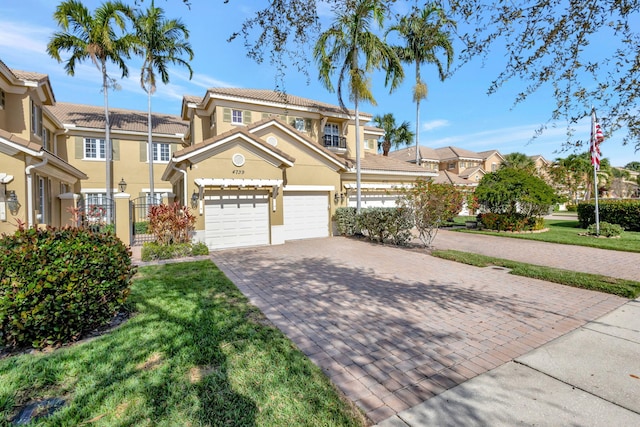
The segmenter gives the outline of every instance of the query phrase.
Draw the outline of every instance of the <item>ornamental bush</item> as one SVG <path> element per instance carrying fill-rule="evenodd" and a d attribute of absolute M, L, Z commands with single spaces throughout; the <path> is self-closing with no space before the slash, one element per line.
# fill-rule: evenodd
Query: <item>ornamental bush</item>
<path fill-rule="evenodd" d="M 356 222 L 356 208 L 350 207 L 341 207 L 336 209 L 334 216 L 338 233 L 345 236 L 353 236 L 359 232 Z"/>
<path fill-rule="evenodd" d="M 621 235 L 623 231 L 622 226 L 615 224 L 611 224 L 607 222 L 600 222 L 599 226 L 599 235 L 606 237 L 616 237 Z M 592 224 L 587 227 L 587 234 L 595 236 L 598 235 L 598 232 L 596 224 Z"/>
<path fill-rule="evenodd" d="M 531 217 L 518 213 L 504 213 L 500 214 L 496 213 L 482 213 L 477 216 L 477 220 L 483 227 L 491 230 L 519 232 L 524 231 L 540 230 L 544 228 L 544 219 L 540 217 Z"/>
<path fill-rule="evenodd" d="M 58 229 L 50 228 L 44 230 L 33 228 L 21 228 L 12 235 L 3 235 L 0 239 L 0 342 L 2 346 L 15 347 L 31 346 L 38 348 L 77 340 L 85 333 L 110 322 L 117 313 L 122 310 L 128 296 L 135 269 L 132 265 L 129 249 L 112 233 L 97 233 L 84 228 L 67 228 Z"/>
<path fill-rule="evenodd" d="M 406 245 L 411 238 L 411 230 L 413 226 L 412 216 L 410 210 L 403 208 L 367 208 L 361 210 L 360 214 L 356 216 L 356 226 L 371 240 L 381 243 L 390 242 L 397 245 Z"/>
<path fill-rule="evenodd" d="M 627 199 L 623 200 L 603 200 L 599 201 L 599 218 L 601 222 L 606 222 L 620 225 L 624 230 L 631 231 L 640 231 L 640 200 L 634 199 Z M 595 202 L 586 202 L 578 204 L 578 218 L 581 228 L 586 228 L 591 224 L 595 223 Z"/>
<path fill-rule="evenodd" d="M 149 222 L 148 227 L 149 232 L 155 236 L 157 243 L 163 245 L 185 243 L 191 242 L 191 233 L 194 229 L 196 218 L 190 212 L 189 208 L 176 203 L 169 205 L 163 204 L 151 206 L 148 215 Z"/>

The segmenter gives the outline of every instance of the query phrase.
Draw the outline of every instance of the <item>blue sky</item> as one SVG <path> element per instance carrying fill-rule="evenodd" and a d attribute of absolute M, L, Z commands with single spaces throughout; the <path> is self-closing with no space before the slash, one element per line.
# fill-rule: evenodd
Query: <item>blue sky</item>
<path fill-rule="evenodd" d="M 483 65 L 479 60 L 466 64 L 444 82 L 440 82 L 433 67 L 423 66 L 423 76 L 429 87 L 429 98 L 421 103 L 420 143 L 435 148 L 449 145 L 476 151 L 496 149 L 505 154 L 517 151 L 530 155 L 541 154 L 550 160 L 568 155 L 572 151 L 561 151 L 566 137 L 566 124 L 550 123 L 544 135 L 532 141 L 535 130 L 547 122 L 554 104 L 549 87 L 545 87 L 524 102 L 514 107 L 513 100 L 525 83 L 513 81 L 491 96 L 486 95 L 486 90 L 499 73 L 506 60 L 499 48 L 494 50 Z M 194 74 L 192 81 L 183 67 L 173 70 L 169 85 L 160 85 L 153 99 L 153 111 L 179 115 L 183 94 L 203 96 L 209 87 L 275 88 L 275 70 L 267 63 L 257 64 L 246 57 L 244 45 L 240 38 L 228 44 L 227 39 L 265 1 L 247 0 L 233 0 L 226 4 L 221 0 L 193 0 L 190 10 L 179 0 L 156 0 L 156 5 L 164 8 L 168 18 L 180 17 L 190 30 L 195 57 L 191 64 Z M 62 66 L 46 54 L 46 46 L 56 27 L 52 15 L 59 1 L 53 0 L 0 0 L 0 58 L 11 68 L 41 72 L 49 75 L 57 101 L 101 105 L 104 99 L 100 90 L 101 77 L 94 65 L 88 61 L 77 67 L 75 77 L 67 76 Z M 415 130 L 415 105 L 412 101 L 411 89 L 414 81 L 413 67 L 407 66 L 405 82 L 390 95 L 381 75 L 375 74 L 372 80 L 377 107 L 365 104 L 360 109 L 373 114 L 393 113 L 398 121 L 408 120 Z M 133 57 L 129 62 L 130 76 L 118 81 L 122 89 L 109 92 L 110 106 L 114 107 L 147 110 L 146 95 L 139 83 L 141 61 Z M 285 87 L 288 93 L 337 104 L 337 95 L 326 90 L 317 80 L 317 71 L 312 63 L 308 78 L 289 67 Z M 633 146 L 622 146 L 620 137 L 613 136 L 601 145 L 603 156 L 608 157 L 613 165 L 621 166 L 631 161 L 640 161 L 640 153 L 635 153 Z M 590 126 L 588 118 L 575 129 L 579 139 L 588 139 Z M 321 13 L 326 25 L 331 21 L 331 11 L 326 7 Z M 102 1 L 84 0 L 85 5 L 93 11 Z M 111 66 L 113 78 L 121 75 Z"/>

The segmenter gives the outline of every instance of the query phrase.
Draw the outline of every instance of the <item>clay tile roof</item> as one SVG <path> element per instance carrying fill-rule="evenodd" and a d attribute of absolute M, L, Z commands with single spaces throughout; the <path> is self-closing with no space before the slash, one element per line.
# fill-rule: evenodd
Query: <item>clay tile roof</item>
<path fill-rule="evenodd" d="M 438 153 L 440 160 L 444 160 L 456 158 L 467 158 L 483 160 L 483 156 L 476 152 L 457 147 L 447 146 L 449 147 L 444 147 L 434 149 Z"/>
<path fill-rule="evenodd" d="M 42 151 L 42 145 L 38 144 L 28 141 L 9 132 L 0 128 L 0 137 L 1 137 L 14 143 L 34 151 Z"/>
<path fill-rule="evenodd" d="M 47 106 L 48 111 L 62 123 L 86 128 L 103 129 L 105 125 L 104 110 L 103 106 L 94 106 L 66 103 L 61 102 L 51 106 Z M 116 130 L 138 132 L 147 132 L 147 112 L 114 108 L 109 108 L 111 129 Z M 178 134 L 185 135 L 188 131 L 188 122 L 183 120 L 178 116 L 159 113 L 152 113 L 152 119 L 153 133 L 159 134 L 172 135 Z"/>
<path fill-rule="evenodd" d="M 280 92 L 274 90 L 258 89 L 234 88 L 209 88 L 208 91 L 212 97 L 216 95 L 235 97 L 287 105 L 310 108 L 335 113 L 346 113 L 343 109 L 338 106 L 306 98 Z M 369 114 L 361 112 L 359 113 L 367 117 Z M 350 114 L 354 114 L 354 110 L 348 110 Z"/>
<path fill-rule="evenodd" d="M 407 161 L 415 163 L 415 146 L 411 146 L 409 147 L 389 152 L 389 157 L 395 158 L 395 159 Z M 424 160 L 439 161 L 439 157 L 437 151 L 429 147 L 423 146 L 419 146 L 419 154 L 421 159 Z"/>
<path fill-rule="evenodd" d="M 484 175 L 485 173 L 484 169 L 478 166 L 475 167 L 469 168 L 468 168 L 462 171 L 459 175 L 459 176 L 463 178 L 467 178 L 475 173 L 480 172 Z"/>
<path fill-rule="evenodd" d="M 430 173 L 429 171 L 421 167 L 411 163 L 386 156 L 365 152 L 364 156 L 361 160 L 361 169 L 366 170 L 384 171 L 393 172 L 411 172 L 422 175 Z M 355 166 L 355 159 L 350 159 L 351 164 Z"/>
<path fill-rule="evenodd" d="M 39 82 L 48 79 L 48 75 L 40 73 L 27 71 L 17 70 L 10 67 L 11 72 L 20 80 L 26 80 L 37 81 Z"/>
<path fill-rule="evenodd" d="M 447 171 L 439 171 L 438 176 L 434 178 L 433 182 L 436 183 L 442 184 L 465 185 L 469 186 L 475 184 L 468 180 L 464 179 L 460 177 L 454 173 Z"/>
<path fill-rule="evenodd" d="M 201 96 L 189 95 L 184 95 L 183 97 L 183 101 L 190 102 L 194 103 L 199 104 L 203 101 L 203 98 Z"/>
<path fill-rule="evenodd" d="M 498 153 L 496 154 L 501 154 L 497 151 L 499 150 L 492 149 L 494 150 L 490 150 L 482 151 L 478 152 L 477 154 L 481 155 L 483 159 L 486 159 L 492 155 Z"/>

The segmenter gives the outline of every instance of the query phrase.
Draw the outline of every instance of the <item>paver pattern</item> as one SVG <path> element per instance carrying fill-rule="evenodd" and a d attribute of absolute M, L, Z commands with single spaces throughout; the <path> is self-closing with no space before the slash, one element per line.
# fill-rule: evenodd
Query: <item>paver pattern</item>
<path fill-rule="evenodd" d="M 469 252 L 545 266 L 603 275 L 630 280 L 640 281 L 640 253 L 636 253 L 601 249 L 573 245 L 551 244 L 543 242 L 475 234 L 463 233 L 445 230 L 440 230 L 434 244 L 435 249 L 452 249 Z"/>
<path fill-rule="evenodd" d="M 329 376 L 334 383 L 376 423 L 478 375 L 501 365 L 622 305 L 627 300 L 614 296 L 510 275 L 503 269 L 474 267 L 435 258 L 425 253 L 338 237 L 291 242 L 284 245 L 213 252 L 210 257 L 256 306 Z"/>

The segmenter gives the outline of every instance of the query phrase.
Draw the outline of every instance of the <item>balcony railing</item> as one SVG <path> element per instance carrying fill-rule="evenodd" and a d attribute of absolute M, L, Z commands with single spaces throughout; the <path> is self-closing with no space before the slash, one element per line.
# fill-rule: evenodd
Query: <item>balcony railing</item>
<path fill-rule="evenodd" d="M 326 147 L 339 148 L 346 149 L 346 137 L 344 137 L 333 135 L 324 135 L 323 138 L 324 146 Z"/>

